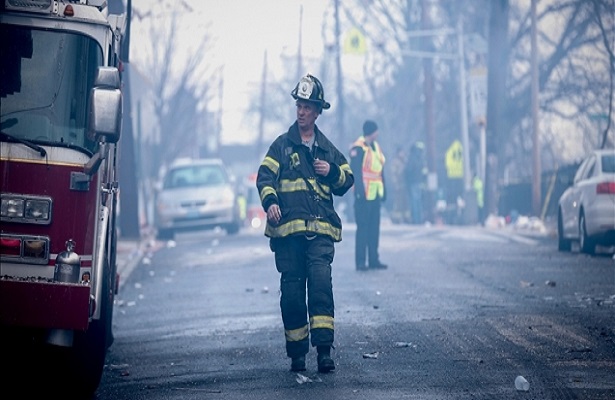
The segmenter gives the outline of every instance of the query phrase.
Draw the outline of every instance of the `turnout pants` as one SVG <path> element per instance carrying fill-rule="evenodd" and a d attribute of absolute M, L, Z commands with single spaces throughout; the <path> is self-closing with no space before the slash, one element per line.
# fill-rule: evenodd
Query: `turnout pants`
<path fill-rule="evenodd" d="M 276 268 L 281 274 L 280 286 L 281 290 L 280 306 L 285 333 L 287 355 L 293 358 L 305 355 L 309 352 L 310 336 L 312 346 L 332 346 L 334 339 L 334 304 L 332 287 L 331 266 L 334 256 L 334 242 L 326 236 L 316 236 L 309 238 L 302 235 L 272 239 L 272 248 L 275 253 Z"/>

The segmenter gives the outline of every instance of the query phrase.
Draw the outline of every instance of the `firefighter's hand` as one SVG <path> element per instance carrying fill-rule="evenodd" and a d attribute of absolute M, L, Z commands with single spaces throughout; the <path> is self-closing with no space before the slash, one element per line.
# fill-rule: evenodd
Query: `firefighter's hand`
<path fill-rule="evenodd" d="M 330 170 L 330 165 L 327 161 L 316 159 L 314 161 L 314 168 L 315 172 L 319 175 L 326 176 L 329 174 Z"/>
<path fill-rule="evenodd" d="M 267 217 L 269 221 L 275 224 L 279 223 L 279 222 L 281 218 L 281 212 L 280 208 L 278 204 L 273 204 L 268 208 L 267 213 Z"/>

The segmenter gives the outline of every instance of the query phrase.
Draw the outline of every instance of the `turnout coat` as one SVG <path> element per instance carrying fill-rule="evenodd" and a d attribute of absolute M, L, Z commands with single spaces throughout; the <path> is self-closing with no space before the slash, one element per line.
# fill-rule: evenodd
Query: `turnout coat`
<path fill-rule="evenodd" d="M 342 196 L 354 185 L 354 177 L 349 164 L 344 156 L 315 125 L 315 140 L 311 150 L 302 143 L 297 122 L 295 122 L 286 133 L 279 135 L 271 145 L 258 171 L 256 183 L 262 205 L 265 211 L 274 203 L 280 206 L 282 217 L 279 223 L 275 225 L 268 221 L 264 234 L 270 238 L 280 238 L 300 234 L 308 236 L 321 235 L 327 236 L 336 242 L 341 241 L 342 226 L 341 221 L 334 208 L 333 195 Z M 313 166 L 314 159 L 326 160 L 330 165 L 330 173 L 326 176 L 316 175 Z"/>

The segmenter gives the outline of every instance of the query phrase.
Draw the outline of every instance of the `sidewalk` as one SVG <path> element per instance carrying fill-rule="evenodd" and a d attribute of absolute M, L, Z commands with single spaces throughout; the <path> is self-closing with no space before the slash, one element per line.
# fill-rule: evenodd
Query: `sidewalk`
<path fill-rule="evenodd" d="M 134 239 L 122 238 L 118 238 L 116 259 L 117 271 L 119 275 L 119 288 L 121 289 L 128 278 L 133 271 L 141 262 L 141 261 L 148 250 L 152 245 L 152 239 L 149 237 L 143 237 L 139 239 Z"/>

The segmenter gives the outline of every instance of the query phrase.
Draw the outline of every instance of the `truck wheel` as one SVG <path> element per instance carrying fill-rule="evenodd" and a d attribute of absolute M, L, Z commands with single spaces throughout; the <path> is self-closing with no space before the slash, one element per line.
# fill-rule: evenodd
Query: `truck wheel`
<path fill-rule="evenodd" d="M 164 229 L 160 228 L 157 232 L 157 235 L 156 235 L 159 240 L 171 240 L 174 238 L 174 234 L 173 230 L 169 229 Z"/>
<path fill-rule="evenodd" d="M 109 267 L 107 262 L 105 262 L 105 274 L 103 280 L 103 295 L 98 306 L 101 310 L 100 319 L 92 321 L 86 332 L 75 332 L 74 343 L 71 349 L 70 359 L 70 363 L 73 369 L 73 375 L 75 383 L 75 387 L 79 396 L 87 396 L 83 398 L 89 398 L 93 396 L 99 385 L 103 372 L 105 362 L 106 352 L 112 341 L 112 333 L 111 329 L 113 310 L 113 293 L 114 281 L 111 276 L 113 272 Z"/>
<path fill-rule="evenodd" d="M 98 388 L 102 375 L 105 361 L 106 351 L 106 328 L 101 321 L 93 321 L 89 328 L 86 332 L 76 334 L 72 350 L 71 359 L 75 381 L 75 387 L 78 395 L 84 398 L 91 398 Z"/>

